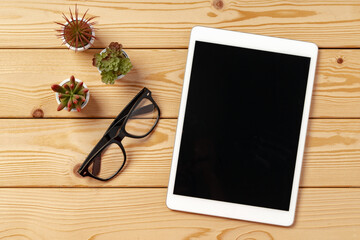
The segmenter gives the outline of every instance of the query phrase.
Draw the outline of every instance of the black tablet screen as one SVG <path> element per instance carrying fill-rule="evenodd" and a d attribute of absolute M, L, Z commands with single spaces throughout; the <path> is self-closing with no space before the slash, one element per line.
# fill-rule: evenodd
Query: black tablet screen
<path fill-rule="evenodd" d="M 298 56 L 196 41 L 182 135 L 181 140 L 174 190 L 174 194 L 283 210 L 288 210 L 290 201 L 306 88 L 307 83 L 310 58 Z"/>

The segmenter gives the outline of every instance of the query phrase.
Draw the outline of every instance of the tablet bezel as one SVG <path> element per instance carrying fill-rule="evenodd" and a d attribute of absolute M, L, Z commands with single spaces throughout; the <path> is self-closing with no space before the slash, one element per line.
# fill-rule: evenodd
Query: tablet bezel
<path fill-rule="evenodd" d="M 166 204 L 170 209 L 217 216 L 272 224 L 284 226 L 289 226 L 293 224 L 297 199 L 304 148 L 313 88 L 318 49 L 317 45 L 313 43 L 251 34 L 197 26 L 192 29 L 189 45 L 181 100 L 173 153 Z M 179 195 L 174 194 L 174 186 L 181 140 L 185 114 L 188 93 L 191 73 L 195 43 L 196 41 L 200 41 L 232 46 L 281 53 L 307 57 L 311 58 L 309 69 L 300 133 L 291 195 L 289 211 L 280 210 L 226 202 Z"/>

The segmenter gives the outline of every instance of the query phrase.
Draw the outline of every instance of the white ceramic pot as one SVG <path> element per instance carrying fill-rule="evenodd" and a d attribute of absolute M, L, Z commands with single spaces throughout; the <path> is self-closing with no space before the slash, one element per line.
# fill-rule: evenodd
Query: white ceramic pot
<path fill-rule="evenodd" d="M 89 101 L 90 97 L 90 92 L 89 90 L 86 94 L 86 98 L 84 103 L 81 105 L 81 109 L 82 109 L 86 106 Z M 57 92 L 55 93 L 56 97 L 56 100 L 59 105 L 60 103 L 59 93 Z M 68 79 L 66 79 L 59 84 L 61 86 L 63 86 L 65 83 L 70 82 L 70 78 Z M 80 80 L 75 78 L 75 81 L 79 83 L 80 82 L 81 82 Z M 87 88 L 86 84 L 84 82 L 82 87 Z M 70 110 L 72 111 L 77 111 L 77 110 L 73 108 L 73 109 Z M 68 110 L 67 106 L 63 109 Z"/>
<path fill-rule="evenodd" d="M 90 41 L 90 43 L 85 46 L 80 48 L 76 48 L 67 43 L 64 37 L 62 37 L 62 40 L 65 45 L 70 49 L 76 51 L 84 51 L 90 48 L 93 43 L 94 43 L 95 39 L 95 38 L 92 37 Z M 93 26 L 91 25 L 89 25 L 92 30 L 92 35 L 95 36 L 95 32 Z M 66 22 L 64 27 L 63 25 L 62 29 L 64 30 L 65 26 L 66 26 L 70 23 Z M 78 20 L 80 20 L 83 18 L 78 18 Z"/>
<path fill-rule="evenodd" d="M 124 77 L 125 75 L 122 74 L 120 75 L 115 79 L 118 80 Z M 129 58 L 127 54 L 123 49 L 122 52 L 126 58 Z M 106 52 L 106 48 L 104 49 L 100 52 L 100 54 L 104 52 Z M 99 69 L 99 67 L 98 70 L 101 75 L 102 70 L 101 72 Z"/>

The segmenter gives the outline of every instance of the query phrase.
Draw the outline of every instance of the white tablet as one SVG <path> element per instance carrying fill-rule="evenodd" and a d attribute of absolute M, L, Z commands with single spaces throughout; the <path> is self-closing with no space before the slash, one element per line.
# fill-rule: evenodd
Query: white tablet
<path fill-rule="evenodd" d="M 191 33 L 173 155 L 167 198 L 167 206 L 171 209 L 231 218 L 288 226 L 293 223 L 298 191 L 314 78 L 318 48 L 312 43 L 195 26 Z"/>

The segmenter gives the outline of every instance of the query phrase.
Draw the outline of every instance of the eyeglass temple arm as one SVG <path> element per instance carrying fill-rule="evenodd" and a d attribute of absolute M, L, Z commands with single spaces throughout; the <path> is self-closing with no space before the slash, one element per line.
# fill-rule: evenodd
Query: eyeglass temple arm
<path fill-rule="evenodd" d="M 116 118 L 117 121 L 112 122 L 112 123 L 109 127 L 106 132 L 108 132 L 111 128 L 122 120 L 127 116 L 134 104 L 141 96 L 147 89 L 148 88 L 143 88 L 126 106 L 119 114 Z"/>
<path fill-rule="evenodd" d="M 132 112 L 132 116 L 136 116 L 152 112 L 154 108 L 152 104 L 150 104 L 148 105 L 135 110 Z M 111 129 L 116 125 L 121 125 L 123 120 L 128 116 L 126 115 L 125 115 L 117 121 L 112 123 L 110 127 L 107 130 L 104 135 L 108 134 Z"/>
<path fill-rule="evenodd" d="M 86 166 L 92 157 L 93 156 L 110 140 L 108 136 L 103 136 L 100 140 L 92 150 L 87 157 L 84 162 L 80 167 L 78 171 L 80 173 L 84 171 Z"/>
<path fill-rule="evenodd" d="M 133 111 L 132 114 L 133 115 L 137 116 L 138 115 L 149 113 L 153 111 L 154 109 L 154 105 L 152 104 L 148 104 L 150 105 L 147 105 Z"/>
<path fill-rule="evenodd" d="M 93 161 L 92 172 L 93 175 L 96 176 L 100 173 L 101 163 L 101 155 L 99 155 L 95 157 Z"/>
<path fill-rule="evenodd" d="M 151 112 L 153 111 L 152 103 L 148 105 L 140 108 L 132 112 L 132 116 L 135 116 Z M 124 121 L 127 116 L 128 115 L 125 115 L 117 121 L 112 123 L 105 133 L 104 136 L 108 134 L 110 134 L 108 133 L 113 130 L 111 129 L 115 126 L 121 126 L 123 121 Z"/>

